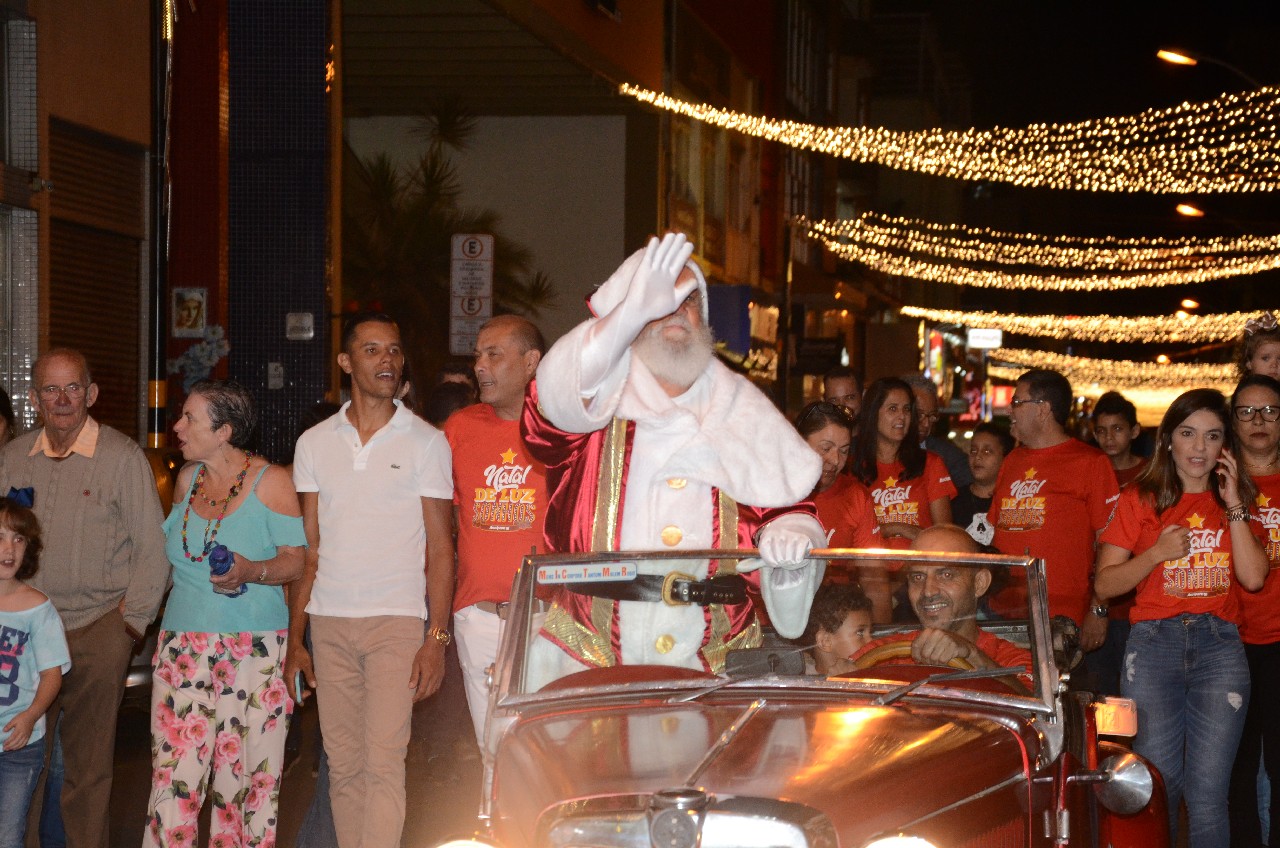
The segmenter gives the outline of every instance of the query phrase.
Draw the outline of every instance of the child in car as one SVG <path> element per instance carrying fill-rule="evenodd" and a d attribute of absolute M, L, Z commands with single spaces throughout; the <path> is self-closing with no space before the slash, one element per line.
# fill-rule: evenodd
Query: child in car
<path fill-rule="evenodd" d="M 848 659 L 871 639 L 871 602 L 858 585 L 829 583 L 819 587 L 812 604 L 805 643 L 813 645 L 811 663 L 807 669 L 809 673 L 827 676 L 837 675 L 853 670 L 853 665 Z"/>

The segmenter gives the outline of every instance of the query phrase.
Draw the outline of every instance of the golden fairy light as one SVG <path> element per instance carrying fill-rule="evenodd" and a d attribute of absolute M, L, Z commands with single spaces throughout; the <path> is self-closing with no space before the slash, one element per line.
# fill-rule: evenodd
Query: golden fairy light
<path fill-rule="evenodd" d="M 899 169 L 965 180 L 992 180 L 1027 186 L 1106 192 L 1205 193 L 1271 191 L 1280 186 L 1280 160 L 1277 137 L 1280 129 L 1280 89 L 1268 86 L 1241 93 L 1228 93 L 1202 103 L 1183 103 L 1167 109 L 1152 109 L 1133 116 L 1100 118 L 1071 124 L 1035 124 L 1021 129 L 896 131 L 875 127 L 831 127 L 765 118 L 678 99 L 624 83 L 618 91 L 641 102 L 704 123 L 798 148 Z"/>
<path fill-rule="evenodd" d="M 835 255 L 885 273 L 936 282 L 987 288 L 1074 291 L 1094 291 L 1200 283 L 1280 268 L 1280 235 L 1197 238 L 1149 238 L 1081 237 L 1011 232 L 868 213 L 851 220 L 813 221 L 800 217 L 794 222 L 799 231 L 819 241 Z"/>
<path fill-rule="evenodd" d="M 1119 390 L 1142 387 L 1185 389 L 1207 387 L 1229 392 L 1235 383 L 1234 366 L 1229 364 L 1164 363 L 1082 357 L 1032 350 L 999 348 L 989 352 L 988 376 L 996 379 L 1015 380 L 1025 371 L 1035 368 L 1047 368 L 1063 373 L 1077 389 L 1087 385 L 1096 385 Z"/>
<path fill-rule="evenodd" d="M 969 312 L 905 306 L 899 310 L 902 315 L 912 318 L 967 327 L 1001 329 L 1007 333 L 1061 339 L 1103 342 L 1182 343 L 1201 343 L 1231 340 L 1240 336 L 1247 320 L 1267 314 L 1262 312 L 1242 312 L 1202 315 L 1191 315 L 1183 311 L 1167 316 L 1126 316 L 1094 315 L 1090 316 L 1028 315 L 992 312 Z"/>

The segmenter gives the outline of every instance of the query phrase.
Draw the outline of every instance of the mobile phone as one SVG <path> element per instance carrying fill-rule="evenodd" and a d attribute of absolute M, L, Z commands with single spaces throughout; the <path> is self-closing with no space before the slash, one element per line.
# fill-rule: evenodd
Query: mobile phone
<path fill-rule="evenodd" d="M 296 671 L 294 681 L 295 685 L 294 690 L 297 697 L 297 702 L 302 703 L 305 699 L 305 692 L 303 684 L 303 676 L 300 671 Z"/>

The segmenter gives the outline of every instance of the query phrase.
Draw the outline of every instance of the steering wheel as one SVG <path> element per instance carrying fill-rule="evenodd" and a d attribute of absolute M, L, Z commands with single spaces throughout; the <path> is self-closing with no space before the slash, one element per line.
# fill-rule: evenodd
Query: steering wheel
<path fill-rule="evenodd" d="M 854 662 L 854 670 L 862 670 L 876 666 L 906 660 L 913 665 L 918 665 L 910 658 L 914 634 L 899 636 L 885 642 L 858 657 Z M 1006 688 L 1016 694 L 1025 696 L 1031 694 L 1026 684 L 1016 676 L 1003 676 L 992 678 L 990 682 Z M 971 670 L 975 668 L 966 658 L 956 657 L 947 662 L 947 666 L 962 671 Z M 965 681 L 967 686 L 981 686 L 988 681 Z"/>
<path fill-rule="evenodd" d="M 887 641 L 862 654 L 854 662 L 854 668 L 860 670 L 883 664 L 887 664 L 906 659 L 910 664 L 919 665 L 911 659 L 912 646 L 914 639 L 914 634 L 900 636 Z M 975 667 L 966 659 L 961 657 L 954 657 L 947 663 L 948 667 L 964 671 L 971 670 Z"/>

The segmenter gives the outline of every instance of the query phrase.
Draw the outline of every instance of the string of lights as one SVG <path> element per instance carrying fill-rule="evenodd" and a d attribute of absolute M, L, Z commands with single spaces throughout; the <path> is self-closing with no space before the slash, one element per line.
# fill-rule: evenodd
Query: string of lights
<path fill-rule="evenodd" d="M 903 316 L 939 323 L 970 327 L 999 329 L 1013 334 L 1097 342 L 1198 343 L 1232 340 L 1240 336 L 1247 320 L 1267 314 L 1260 312 L 1243 312 L 1197 315 L 1183 313 L 1166 316 L 1136 316 L 1132 317 L 1101 315 L 1086 316 L 1024 315 L 993 312 L 968 312 L 906 306 L 899 309 Z"/>
<path fill-rule="evenodd" d="M 1072 124 L 1036 124 L 1020 129 L 946 131 L 939 129 L 907 132 L 869 127 L 830 127 L 769 119 L 674 98 L 646 89 L 622 83 L 619 92 L 650 105 L 704 123 L 798 148 L 899 169 L 971 181 L 990 180 L 1025 186 L 1109 192 L 1200 193 L 1272 191 L 1280 187 L 1280 88 L 1263 87 L 1252 91 L 1222 95 L 1210 101 L 1149 110 L 1133 116 L 1099 118 Z"/>
<path fill-rule="evenodd" d="M 947 261 L 1069 269 L 1084 267 L 1124 271 L 1208 268 L 1226 261 L 1250 260 L 1280 254 L 1280 235 L 1201 238 L 1089 238 L 1010 232 L 885 215 L 868 212 L 854 219 L 813 221 L 801 216 L 793 221 L 808 236 L 837 244 L 930 256 Z"/>
<path fill-rule="evenodd" d="M 887 274 L 946 284 L 1012 290 L 1079 291 L 1101 291 L 1196 284 L 1280 268 L 1280 253 L 1246 260 L 1225 260 L 1219 264 L 1189 269 L 1138 271 L 1126 273 L 1102 273 L 1085 270 L 1074 274 L 1013 272 L 987 268 L 975 268 L 844 244 L 823 239 L 824 246 L 839 257 Z"/>
<path fill-rule="evenodd" d="M 1119 390 L 1130 388 L 1180 388 L 1207 387 L 1228 391 L 1234 386 L 1234 366 L 1229 364 L 1158 363 L 1127 360 L 1113 360 L 1082 357 L 1033 350 L 1000 348 L 989 351 L 988 377 L 1013 381 L 1026 371 L 1035 368 L 1048 368 L 1062 373 L 1076 386 L 1094 385 Z"/>

